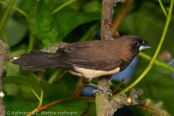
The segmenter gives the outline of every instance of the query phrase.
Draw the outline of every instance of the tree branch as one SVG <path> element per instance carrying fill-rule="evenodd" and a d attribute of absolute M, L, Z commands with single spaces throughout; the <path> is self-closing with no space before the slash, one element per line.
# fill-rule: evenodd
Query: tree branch
<path fill-rule="evenodd" d="M 2 76 L 4 69 L 4 63 L 5 59 L 10 59 L 11 57 L 12 56 L 8 55 L 8 46 L 1 41 L 3 40 L 0 40 L 0 47 L 1 45 L 0 50 L 0 90 L 1 94 L 0 99 L 0 116 L 5 116 L 5 110 L 2 98 L 3 98 L 3 96 L 2 93 L 3 95 L 2 88 Z"/>
<path fill-rule="evenodd" d="M 153 104 L 150 99 L 146 99 L 146 103 L 143 107 L 142 105 L 142 108 L 147 111 L 151 114 L 155 115 L 156 116 L 171 116 L 167 113 L 169 112 L 165 112 L 167 111 L 161 109 L 162 105 L 163 107 L 163 102 L 161 101 L 157 101 L 156 104 Z"/>
<path fill-rule="evenodd" d="M 112 24 L 113 12 L 114 4 L 118 2 L 119 1 L 121 0 L 103 0 L 102 3 L 102 8 L 101 25 L 101 39 L 104 40 L 112 40 Z M 96 112 L 97 116 L 110 116 L 112 109 L 111 105 L 110 104 L 110 96 L 108 94 L 101 91 L 99 92 L 97 92 L 95 96 L 96 98 Z M 105 88 L 109 89 L 111 84 L 111 80 L 110 76 L 102 76 L 104 77 L 99 77 L 98 81 L 98 85 L 104 88 Z"/>
<path fill-rule="evenodd" d="M 128 96 L 124 93 L 120 94 L 116 97 L 115 97 L 111 100 L 111 104 L 112 110 L 111 115 L 113 115 L 115 111 L 119 110 L 117 109 L 124 107 L 122 106 L 135 105 L 140 105 L 144 106 L 146 103 L 146 101 L 144 100 L 139 100 L 139 95 L 140 97 L 143 93 L 143 90 L 142 89 L 138 89 L 136 90 L 133 88 L 132 87 L 129 91 L 129 97 L 126 97 Z"/>
<path fill-rule="evenodd" d="M 56 52 L 59 48 L 63 48 L 64 46 L 68 44 L 69 43 L 63 42 L 58 42 L 60 43 L 56 43 L 52 44 L 45 48 L 41 49 L 41 51 L 45 52 L 56 53 Z"/>
<path fill-rule="evenodd" d="M 102 3 L 102 9 L 101 24 L 101 39 L 103 40 L 108 39 L 106 40 L 111 40 L 112 38 L 112 25 L 111 27 L 112 23 L 113 12 L 114 4 L 114 0 L 103 0 Z"/>

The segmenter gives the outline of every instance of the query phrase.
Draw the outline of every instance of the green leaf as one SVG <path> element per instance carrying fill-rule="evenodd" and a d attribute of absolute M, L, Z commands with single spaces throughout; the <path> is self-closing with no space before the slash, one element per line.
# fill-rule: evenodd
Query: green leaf
<path fill-rule="evenodd" d="M 88 104 L 88 108 L 87 112 L 88 116 L 92 116 L 96 115 L 96 104 L 94 103 L 90 103 Z"/>
<path fill-rule="evenodd" d="M 88 3 L 84 5 L 83 10 L 87 12 L 101 11 L 101 2 L 99 1 L 92 1 L 88 2 Z"/>
<path fill-rule="evenodd" d="M 56 20 L 60 23 L 61 29 L 61 35 L 63 35 L 59 37 L 63 37 L 59 39 L 61 40 L 66 36 L 74 29 L 78 26 L 85 23 L 97 20 L 100 20 L 101 16 L 101 12 L 80 12 L 68 7 L 67 7 L 63 9 L 62 10 L 55 14 Z M 71 37 L 70 39 L 72 39 Z"/>
<path fill-rule="evenodd" d="M 23 99 L 30 100 L 36 100 L 37 96 L 36 98 L 35 92 L 39 98 L 40 97 L 41 91 L 42 88 L 41 88 L 40 84 L 36 78 L 33 74 L 29 74 L 31 75 L 27 75 L 31 77 L 21 76 L 9 76 L 5 77 L 2 79 L 3 85 L 9 84 L 13 84 L 18 87 L 19 90 L 18 91 L 16 95 L 17 96 Z M 5 88 L 3 89 L 8 93 L 9 90 Z M 32 75 L 34 76 L 31 76 Z"/>
<path fill-rule="evenodd" d="M 66 75 L 64 75 L 64 77 L 59 80 L 59 85 L 61 85 L 62 86 L 65 93 L 70 94 L 72 93 L 79 78 L 79 77 L 73 75 L 69 73 L 66 73 Z"/>
<path fill-rule="evenodd" d="M 87 110 L 88 104 L 87 106 L 87 101 L 82 99 L 74 99 L 70 100 L 67 100 L 54 105 L 48 109 L 45 110 L 45 112 L 53 111 L 54 113 L 54 111 L 57 112 L 57 115 L 61 115 L 64 114 L 64 116 L 68 116 L 73 115 L 81 116 L 83 112 L 85 112 Z M 41 110 L 41 115 L 44 111 L 42 112 Z"/>
<path fill-rule="evenodd" d="M 28 14 L 29 12 L 29 11 L 34 4 L 33 3 L 37 1 L 29 0 L 20 0 L 19 2 L 19 6 L 18 6 L 20 9 Z"/>
<path fill-rule="evenodd" d="M 43 0 L 39 0 L 39 2 L 37 4 L 35 19 L 38 31 L 39 37 L 41 39 L 45 46 L 47 46 L 53 43 L 57 42 L 62 41 L 59 36 L 61 36 L 60 31 L 60 27 L 59 25 L 51 14 L 48 10 L 48 9 L 46 5 Z"/>
<path fill-rule="evenodd" d="M 0 34 L 0 40 L 4 40 L 3 41 L 8 43 L 5 44 L 7 44 L 11 47 L 12 47 L 18 44 L 23 38 L 26 34 L 27 30 L 27 25 L 26 21 L 25 21 L 23 16 L 18 12 L 12 8 L 8 17 L 7 20 L 6 20 L 2 31 L 5 31 L 1 33 Z M 0 4 L 0 20 L 1 22 L 4 15 L 6 9 L 9 2 L 8 0 L 3 1 L 1 0 L 3 2 L 1 3 Z M 19 1 L 15 1 L 17 2 L 14 2 L 14 6 L 17 6 L 19 3 Z M 4 32 L 6 37 L 3 36 Z"/>
<path fill-rule="evenodd" d="M 3 99 L 4 104 L 6 112 L 5 110 L 5 112 L 7 116 L 13 116 L 26 115 L 30 112 L 38 106 L 36 106 L 34 105 L 22 100 L 12 96 L 8 96 L 6 95 Z"/>
<path fill-rule="evenodd" d="M 5 24 L 4 29 L 4 31 L 7 37 L 7 41 L 9 46 L 11 47 L 17 44 L 22 40 L 25 35 L 27 31 L 26 21 L 25 23 L 22 18 L 18 16 L 18 18 L 9 17 Z M 3 40 L 5 42 L 6 40 L 4 39 L 6 39 L 3 35 L 3 33 L 1 33 L 0 36 L 0 40 Z"/>
<path fill-rule="evenodd" d="M 29 1 L 30 1 L 29 4 L 30 4 L 30 6 L 28 10 L 29 14 L 28 12 L 27 22 L 28 20 L 28 27 L 31 34 L 37 37 L 38 37 L 38 32 L 36 23 L 35 18 L 36 13 L 32 11 L 36 11 L 37 5 L 37 1 L 33 1 L 33 0 L 32 1 L 30 0 L 27 0 L 27 2 L 28 3 L 28 1 Z M 26 4 L 25 2 L 24 4 Z"/>
<path fill-rule="evenodd" d="M 8 61 L 6 61 L 5 64 L 6 76 L 19 75 L 20 73 L 20 66 L 12 63 Z"/>
<path fill-rule="evenodd" d="M 52 113 L 55 113 L 55 115 L 62 115 L 62 114 L 66 116 L 70 116 L 70 112 L 72 114 L 78 115 L 76 116 L 81 116 L 81 114 L 87 110 L 88 105 L 86 100 L 80 99 L 70 99 L 72 100 L 68 100 L 60 102 L 51 106 L 44 110 L 37 112 L 37 115 L 47 116 L 52 114 L 53 115 Z M 5 107 L 6 113 L 6 115 L 14 116 L 17 115 L 27 115 L 23 113 L 29 113 L 35 109 L 37 107 L 38 103 L 31 104 L 27 102 L 17 98 L 11 96 L 7 96 L 7 94 L 4 99 L 3 99 Z M 49 99 L 52 97 L 48 97 L 47 100 L 43 100 L 46 101 L 47 101 L 47 103 L 53 102 L 53 99 Z M 17 114 L 14 114 L 15 113 Z"/>
<path fill-rule="evenodd" d="M 50 96 L 57 93 L 62 94 L 64 93 L 64 89 L 63 88 L 65 87 L 58 84 L 51 84 L 44 81 L 41 81 L 40 83 L 42 87 L 42 89 L 44 93 L 44 97 Z"/>

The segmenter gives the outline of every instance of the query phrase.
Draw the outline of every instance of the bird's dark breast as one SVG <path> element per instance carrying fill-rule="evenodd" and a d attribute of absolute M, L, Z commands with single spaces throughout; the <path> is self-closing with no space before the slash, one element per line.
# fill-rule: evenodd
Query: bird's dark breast
<path fill-rule="evenodd" d="M 127 67 L 130 63 L 132 60 L 131 61 L 127 61 L 121 60 L 119 67 L 120 67 L 120 72 L 127 68 Z"/>
<path fill-rule="evenodd" d="M 124 51 L 120 60 L 119 67 L 120 67 L 120 71 L 122 71 L 127 68 L 132 61 L 139 52 L 137 49 L 133 49 L 131 48 L 128 50 L 122 50 Z"/>
<path fill-rule="evenodd" d="M 139 52 L 132 51 L 134 52 L 125 52 L 125 53 L 122 57 L 122 59 L 120 59 L 119 68 L 120 66 L 120 71 L 122 71 L 127 68 L 132 61 L 138 53 Z M 124 57 L 123 58 L 123 56 L 124 56 Z"/>

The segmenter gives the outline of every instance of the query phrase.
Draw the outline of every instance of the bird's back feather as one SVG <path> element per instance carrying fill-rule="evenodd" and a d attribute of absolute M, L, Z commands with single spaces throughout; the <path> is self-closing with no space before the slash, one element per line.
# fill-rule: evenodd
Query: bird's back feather
<path fill-rule="evenodd" d="M 57 60 L 56 57 L 58 57 L 59 54 L 50 53 L 44 52 L 37 50 L 35 50 L 28 53 L 24 54 L 23 53 L 20 57 L 20 58 L 13 61 L 14 64 L 22 65 L 22 69 L 25 70 L 37 70 L 45 68 L 55 67 L 59 67 L 65 69 L 68 67 L 69 68 L 70 68 L 69 64 L 62 62 Z"/>

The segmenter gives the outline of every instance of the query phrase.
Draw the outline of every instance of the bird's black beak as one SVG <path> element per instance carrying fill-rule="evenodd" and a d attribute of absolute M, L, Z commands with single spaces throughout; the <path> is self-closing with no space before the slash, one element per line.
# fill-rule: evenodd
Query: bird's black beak
<path fill-rule="evenodd" d="M 141 51 L 145 49 L 151 48 L 152 47 L 147 41 L 143 41 L 142 45 L 139 47 L 139 51 Z"/>

